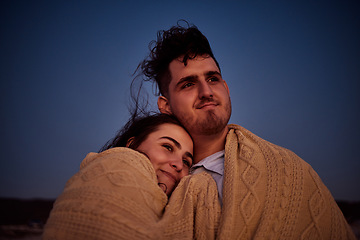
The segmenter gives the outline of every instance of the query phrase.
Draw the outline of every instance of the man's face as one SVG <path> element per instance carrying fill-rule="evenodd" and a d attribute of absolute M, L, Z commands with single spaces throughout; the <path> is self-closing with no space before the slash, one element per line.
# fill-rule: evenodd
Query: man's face
<path fill-rule="evenodd" d="M 158 105 L 161 112 L 166 113 L 171 113 L 175 115 L 190 133 L 192 135 L 209 135 L 218 133 L 225 129 L 231 114 L 231 105 L 228 86 L 221 76 L 220 71 L 212 57 L 207 57 L 199 56 L 193 59 L 189 59 L 186 66 L 181 62 L 181 58 L 173 60 L 169 65 L 169 69 L 171 76 L 167 98 L 161 96 L 158 101 Z"/>

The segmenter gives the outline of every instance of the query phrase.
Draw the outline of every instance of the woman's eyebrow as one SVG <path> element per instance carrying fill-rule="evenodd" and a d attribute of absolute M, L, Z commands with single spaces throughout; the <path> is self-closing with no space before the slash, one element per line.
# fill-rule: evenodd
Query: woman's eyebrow
<path fill-rule="evenodd" d="M 172 138 L 167 136 L 164 136 L 159 139 L 167 139 L 173 142 L 178 149 L 181 149 L 181 146 L 179 142 Z M 193 156 L 190 152 L 186 152 L 185 155 L 193 160 Z"/>
<path fill-rule="evenodd" d="M 177 148 L 181 149 L 181 146 L 179 142 L 172 138 L 167 136 L 164 136 L 159 139 L 167 139 L 173 142 Z"/>

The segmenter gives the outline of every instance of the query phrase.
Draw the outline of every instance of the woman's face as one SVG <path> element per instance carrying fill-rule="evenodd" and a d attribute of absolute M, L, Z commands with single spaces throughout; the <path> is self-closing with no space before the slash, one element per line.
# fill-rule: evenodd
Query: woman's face
<path fill-rule="evenodd" d="M 150 160 L 155 170 L 159 185 L 167 195 L 170 195 L 179 182 L 181 178 L 189 174 L 189 170 L 192 164 L 193 158 L 193 144 L 192 140 L 186 131 L 181 127 L 174 124 L 166 123 L 159 126 L 157 130 L 148 135 L 146 139 L 142 142 L 136 150 L 146 155 Z"/>

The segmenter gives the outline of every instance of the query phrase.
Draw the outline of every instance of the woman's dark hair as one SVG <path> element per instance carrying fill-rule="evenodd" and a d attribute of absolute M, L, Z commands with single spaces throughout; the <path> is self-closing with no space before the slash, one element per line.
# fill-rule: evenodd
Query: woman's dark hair
<path fill-rule="evenodd" d="M 132 117 L 117 134 L 114 138 L 109 141 L 101 148 L 99 152 L 101 152 L 111 148 L 118 147 L 126 147 L 129 139 L 133 137 L 133 140 L 129 146 L 129 148 L 136 150 L 138 147 L 148 136 L 150 134 L 158 129 L 160 125 L 168 123 L 178 125 L 183 127 L 179 121 L 175 117 L 171 115 L 158 113 L 151 115 L 139 117 Z"/>
<path fill-rule="evenodd" d="M 149 81 L 156 82 L 159 90 L 156 94 L 168 97 L 168 89 L 171 78 L 171 76 L 168 68 L 171 61 L 182 56 L 183 56 L 182 62 L 187 66 L 187 60 L 196 58 L 198 56 L 205 56 L 213 58 L 219 69 L 220 67 L 214 56 L 207 38 L 200 32 L 196 26 L 190 24 L 184 20 L 179 20 L 177 25 L 172 27 L 168 30 L 159 31 L 157 37 L 157 41 L 152 41 L 149 46 L 150 52 L 147 58 L 142 61 L 139 66 L 141 75 L 142 73 L 145 81 Z M 186 27 L 181 26 L 180 23 L 185 23 Z"/>

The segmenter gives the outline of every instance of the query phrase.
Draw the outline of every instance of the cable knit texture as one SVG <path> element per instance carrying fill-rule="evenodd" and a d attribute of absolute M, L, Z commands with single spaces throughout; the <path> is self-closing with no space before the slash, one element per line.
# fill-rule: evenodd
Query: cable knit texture
<path fill-rule="evenodd" d="M 57 200 L 45 228 L 44 239 L 215 239 L 277 239 L 332 239 L 336 240 L 347 239 L 355 239 L 355 237 L 330 193 L 310 165 L 288 150 L 270 143 L 256 136 L 247 130 L 237 125 L 229 125 L 229 132 L 226 139 L 225 154 L 225 165 L 222 212 L 220 213 L 216 184 L 208 174 L 203 173 L 183 178 L 168 202 L 166 196 L 157 185 L 155 173 L 149 160 L 137 152 L 126 148 L 114 148 L 99 154 L 91 153 L 82 162 L 80 172 L 69 180 L 62 195 Z"/>
<path fill-rule="evenodd" d="M 222 214 L 218 234 L 218 239 L 295 239 L 355 239 L 354 235 L 329 191 L 318 176 L 311 166 L 287 149 L 272 144 L 256 136 L 247 130 L 237 125 L 230 124 L 225 147 L 225 165 Z"/>
<path fill-rule="evenodd" d="M 67 240 L 84 239 L 88 240 L 95 239 L 175 239 L 214 239 L 216 235 L 220 213 L 220 206 L 218 201 L 216 184 L 212 177 L 206 173 L 184 177 L 177 187 L 169 201 L 165 193 L 159 188 L 154 170 L 149 160 L 142 154 L 128 148 L 114 148 L 101 153 L 89 153 L 80 165 L 80 171 L 68 181 L 63 192 L 58 198 L 55 203 L 45 227 L 43 239 L 56 239 Z"/>

